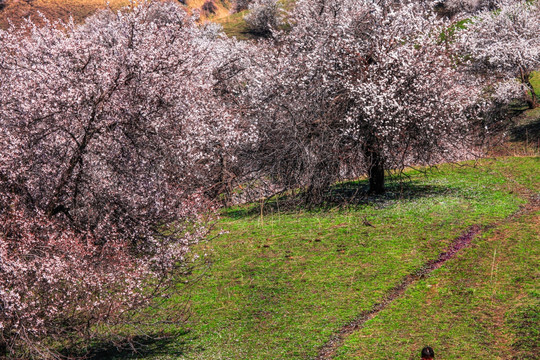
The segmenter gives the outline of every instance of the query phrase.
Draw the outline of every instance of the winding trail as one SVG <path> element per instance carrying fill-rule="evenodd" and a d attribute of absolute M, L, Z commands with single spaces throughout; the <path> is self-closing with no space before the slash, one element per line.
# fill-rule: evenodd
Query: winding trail
<path fill-rule="evenodd" d="M 501 224 L 509 222 L 521 216 L 531 213 L 540 209 L 540 195 L 533 195 L 529 193 L 527 197 L 528 201 L 523 205 L 514 213 L 496 224 L 485 226 L 476 225 L 472 226 L 460 236 L 454 239 L 448 248 L 444 251 L 440 253 L 437 259 L 429 261 L 420 268 L 412 273 L 404 277 L 401 282 L 390 290 L 380 302 L 375 304 L 371 309 L 362 312 L 348 324 L 344 326 L 335 334 L 330 339 L 320 350 L 316 360 L 329 360 L 334 357 L 338 348 L 343 345 L 345 338 L 364 326 L 366 322 L 372 319 L 385 309 L 395 300 L 401 297 L 405 292 L 407 288 L 414 284 L 419 280 L 428 276 L 435 270 L 440 268 L 449 260 L 453 258 L 463 249 L 469 246 L 474 238 L 486 230 L 494 228 Z"/>

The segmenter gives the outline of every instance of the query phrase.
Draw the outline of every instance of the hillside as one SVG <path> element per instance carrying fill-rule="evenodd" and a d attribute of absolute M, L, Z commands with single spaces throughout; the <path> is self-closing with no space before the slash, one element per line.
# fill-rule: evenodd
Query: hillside
<path fill-rule="evenodd" d="M 98 9 L 106 7 L 108 5 L 115 10 L 130 5 L 130 0 L 5 0 L 4 8 L 0 8 L 0 28 L 6 28 L 10 21 L 16 25 L 26 19 L 30 18 L 38 22 L 41 14 L 50 19 L 57 19 L 68 20 L 70 16 L 78 23 L 88 16 L 92 14 Z M 226 0 L 217 0 L 215 1 L 209 1 L 214 5 L 209 7 L 211 11 L 205 10 L 201 10 L 201 16 L 204 18 L 214 20 L 229 16 L 230 3 Z M 185 3 L 187 8 L 191 10 L 196 9 L 201 9 L 207 0 L 187 0 Z"/>
<path fill-rule="evenodd" d="M 188 303 L 192 313 L 186 327 L 176 328 L 179 338 L 147 348 L 140 358 L 151 359 L 370 359 L 413 359 L 421 347 L 430 344 L 443 359 L 489 359 L 532 358 L 539 335 L 532 327 L 538 308 L 538 238 L 540 171 L 539 158 L 518 156 L 443 166 L 433 171 L 408 171 L 406 180 L 392 179 L 385 197 L 350 199 L 353 204 L 310 210 L 286 207 L 286 197 L 270 199 L 265 204 L 253 204 L 226 209 L 219 225 L 227 233 L 196 251 L 208 254 L 210 266 L 195 275 L 201 279 L 188 287 L 180 286 L 171 295 L 170 308 Z M 348 183 L 335 187 L 336 194 L 346 194 L 348 187 L 358 183 Z M 110 358 L 123 359 L 125 355 L 113 352 Z"/>
<path fill-rule="evenodd" d="M 102 0 L 31 0 L 27 1 L 21 0 L 7 0 L 4 9 L 0 11 L 0 27 L 6 28 L 10 22 L 17 24 L 29 18 L 39 22 L 39 13 L 50 19 L 58 19 L 67 20 L 71 15 L 76 22 L 80 22 L 86 17 L 94 13 L 96 9 L 106 7 L 108 2 L 112 8 L 120 8 L 129 4 L 129 0 L 114 0 L 110 1 Z"/>
<path fill-rule="evenodd" d="M 0 27 L 46 18 L 76 21 L 82 25 L 52 32 L 43 27 L 17 33 L 0 30 L 0 277 L 0 359 L 292 360 L 417 359 L 422 347 L 433 346 L 437 359 L 538 359 L 540 339 L 540 109 L 533 95 L 540 93 L 539 61 L 529 67 L 528 90 L 515 81 L 499 82 L 499 68 L 483 66 L 483 52 L 469 58 L 476 64 L 465 74 L 455 62 L 468 52 L 439 37 L 454 27 L 436 15 L 408 6 L 361 4 L 360 12 L 350 11 L 358 0 L 335 0 L 346 13 L 336 17 L 335 8 L 312 9 L 314 0 L 297 3 L 294 23 L 280 34 L 249 31 L 242 11 L 231 15 L 229 0 L 179 0 L 188 11 L 201 11 L 202 22 L 184 21 L 187 13 L 173 0 L 0 0 Z M 118 9 L 137 1 L 146 1 L 138 10 L 91 17 L 100 8 Z M 530 49 L 540 52 L 540 2 L 534 20 Z M 501 45 L 508 56 L 523 41 Z M 501 30 L 485 36 L 495 43 L 502 42 Z M 219 33 L 205 21 L 221 23 L 227 35 Z M 504 79 L 515 79 L 517 66 L 509 67 Z M 468 34 L 473 38 L 489 28 L 490 11 L 486 26 Z M 264 35 L 268 41 L 234 41 Z M 443 21 L 443 30 L 430 22 Z"/>

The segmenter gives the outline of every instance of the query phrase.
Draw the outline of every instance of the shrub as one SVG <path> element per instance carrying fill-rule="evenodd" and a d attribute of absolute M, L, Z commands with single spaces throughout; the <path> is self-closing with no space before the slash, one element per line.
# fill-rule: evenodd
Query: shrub
<path fill-rule="evenodd" d="M 252 114 L 260 132 L 259 142 L 251 152 L 258 169 L 283 188 L 305 188 L 307 202 L 319 202 L 332 184 L 345 178 L 353 178 L 366 173 L 369 177 L 370 193 L 383 193 L 386 170 L 401 169 L 412 164 L 426 164 L 467 156 L 474 137 L 470 119 L 478 117 L 474 112 L 479 91 L 462 67 L 457 66 L 450 55 L 454 50 L 451 44 L 442 44 L 436 35 L 450 25 L 418 4 L 394 5 L 380 5 L 352 0 L 318 1 L 298 1 L 291 17 L 292 31 L 277 34 L 278 49 L 274 58 L 258 62 L 268 64 L 252 84 L 253 98 L 261 97 Z"/>
<path fill-rule="evenodd" d="M 249 5 L 249 13 L 244 18 L 245 21 L 250 32 L 264 36 L 267 36 L 271 34 L 272 30 L 276 29 L 281 25 L 283 20 L 282 9 L 276 0 L 257 0 Z"/>
<path fill-rule="evenodd" d="M 248 9 L 250 4 L 254 1 L 252 0 L 236 0 L 234 3 L 234 12 L 239 12 Z"/>
<path fill-rule="evenodd" d="M 206 16 L 208 16 L 211 14 L 215 14 L 217 9 L 217 7 L 213 1 L 212 0 L 208 0 L 202 5 L 201 9 Z"/>
<path fill-rule="evenodd" d="M 236 59 L 243 47 L 221 35 L 215 26 L 199 26 L 179 6 L 169 2 L 145 2 L 128 11 L 116 13 L 109 10 L 99 12 L 81 25 L 67 23 L 58 28 L 47 22 L 42 28 L 29 24 L 25 29 L 0 31 L 0 121 L 0 351 L 11 357 L 54 358 L 60 349 L 86 349 L 107 327 L 107 339 L 114 339 L 138 312 L 164 293 L 176 276 L 191 266 L 189 248 L 205 237 L 211 225 L 213 209 L 206 195 L 217 192 L 226 180 L 226 166 L 234 162 L 230 156 L 231 150 L 243 135 L 223 88 L 244 66 Z M 219 165 L 214 161 L 218 156 L 223 160 Z"/>

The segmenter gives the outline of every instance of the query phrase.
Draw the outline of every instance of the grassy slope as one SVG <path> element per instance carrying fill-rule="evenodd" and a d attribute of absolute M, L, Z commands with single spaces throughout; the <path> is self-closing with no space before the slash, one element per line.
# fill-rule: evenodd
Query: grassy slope
<path fill-rule="evenodd" d="M 486 163 L 487 174 L 480 169 L 443 167 L 443 171 L 426 177 L 413 173 L 412 181 L 402 199 L 396 192 L 394 198 L 345 210 L 266 214 L 262 222 L 244 209 L 230 209 L 221 224 L 230 232 L 211 244 L 214 264 L 191 294 L 193 317 L 190 325 L 193 331 L 185 336 L 180 343 L 167 349 L 165 358 L 178 358 L 180 351 L 189 359 L 311 359 L 331 334 L 361 311 L 368 309 L 404 276 L 436 256 L 451 240 L 471 224 L 496 222 L 516 209 L 520 202 L 513 182 L 499 173 L 511 169 L 519 180 L 538 191 L 540 181 L 530 175 L 539 172 L 538 160 L 515 158 L 496 163 Z M 526 323 L 538 315 L 538 289 L 536 284 L 538 261 L 538 216 L 529 216 L 508 224 L 489 235 L 475 241 L 474 246 L 441 269 L 431 278 L 408 290 L 406 296 L 369 323 L 367 327 L 349 338 L 340 354 L 340 359 L 359 358 L 408 358 L 426 343 L 430 343 L 447 358 L 463 358 L 468 351 L 475 358 L 509 358 L 512 351 L 526 356 L 539 338 Z M 21 1 L 10 2 L 1 15 L 0 26 L 5 26 L 5 18 L 21 19 L 39 11 L 52 18 L 72 16 L 79 21 L 106 4 L 106 0 L 35 0 L 31 6 Z M 246 31 L 242 13 L 225 18 L 223 5 L 215 16 L 229 35 L 246 38 Z M 531 80 L 540 96 L 540 72 Z M 113 9 L 126 5 L 129 0 L 111 0 Z M 364 216 L 376 227 L 364 225 Z"/>
<path fill-rule="evenodd" d="M 8 20 L 16 24 L 20 23 L 26 18 L 31 18 L 36 21 L 40 20 L 38 13 L 41 13 L 50 19 L 61 19 L 67 21 L 71 15 L 76 22 L 81 22 L 87 17 L 94 13 L 97 9 L 104 8 L 108 5 L 115 10 L 130 5 L 130 0 L 35 0 L 28 2 L 21 0 L 7 0 L 6 7 L 0 11 L 0 28 L 5 28 L 9 25 Z M 228 0 L 213 0 L 216 6 L 216 10 L 214 14 L 202 14 L 202 16 L 210 20 L 219 22 L 219 19 L 229 17 L 229 12 L 230 4 Z M 205 0 L 186 0 L 186 5 L 188 9 L 199 9 L 204 4 Z M 239 22 L 243 21 L 241 17 Z"/>
<path fill-rule="evenodd" d="M 396 182 L 390 184 L 392 192 L 387 197 L 374 203 L 330 211 L 265 214 L 261 221 L 257 208 L 237 208 L 226 211 L 221 225 L 228 233 L 214 241 L 203 252 L 212 252 L 213 266 L 205 273 L 202 281 L 189 291 L 193 315 L 190 324 L 192 331 L 181 339 L 177 346 L 168 349 L 171 358 L 206 359 L 311 359 L 333 333 L 363 310 L 367 310 L 404 277 L 438 255 L 449 243 L 469 226 L 475 224 L 493 224 L 513 213 L 523 201 L 518 195 L 520 189 L 516 180 L 534 189 L 539 189 L 538 171 L 540 167 L 539 158 L 511 158 L 501 161 L 481 161 L 481 167 L 454 167 L 447 165 L 427 176 L 410 172 L 411 180 L 400 194 L 400 185 Z M 445 336 L 439 339 L 438 346 L 466 348 L 477 340 L 474 329 L 470 334 L 447 344 Z M 406 300 L 402 305 L 403 314 L 421 307 L 424 289 L 432 289 L 423 283 L 408 292 L 418 293 L 418 303 Z M 373 342 L 384 345 L 390 343 L 401 349 L 402 343 L 390 339 L 395 335 L 380 330 L 372 338 Z M 347 344 L 343 359 L 358 353 L 362 336 L 354 335 Z M 475 248 L 468 250 L 471 263 L 485 262 L 486 253 Z M 462 292 L 455 292 L 455 298 L 467 302 L 476 295 L 468 284 Z M 448 284 L 452 283 L 454 276 L 445 266 L 437 274 L 444 274 Z M 401 320 L 390 319 L 390 328 L 401 328 Z M 453 292 L 452 287 L 444 285 L 441 297 Z M 511 276 L 504 268 L 499 268 L 498 277 Z M 417 346 L 427 340 L 418 336 L 412 336 Z M 411 333 L 420 322 L 410 318 Z M 469 278 L 465 269 L 456 279 Z M 510 180 L 505 174 L 510 168 L 515 179 Z M 428 298 L 427 303 L 434 305 L 433 314 L 440 310 Z M 376 355 L 366 357 L 362 354 L 359 358 L 386 358 Z M 508 259 L 519 260 L 512 253 L 508 252 Z M 460 330 L 466 335 L 466 323 Z M 364 219 L 374 226 L 365 225 Z M 510 297 L 501 300 L 506 304 Z M 451 322 L 458 321 L 449 315 Z M 184 301 L 183 296 L 174 301 Z M 447 314 L 454 314 L 452 307 Z"/>
<path fill-rule="evenodd" d="M 540 71 L 536 71 L 538 72 L 533 72 L 533 73 L 530 79 L 531 84 L 535 90 L 536 95 L 539 97 L 540 97 Z"/>
<path fill-rule="evenodd" d="M 67 21 L 71 15 L 76 22 L 81 22 L 88 16 L 94 13 L 97 9 L 104 8 L 108 4 L 114 9 L 118 9 L 130 4 L 130 0 L 34 0 L 29 3 L 22 0 L 7 0 L 7 6 L 2 10 L 0 10 L 0 28 L 7 28 L 10 21 L 15 24 L 21 23 L 27 17 L 39 22 L 40 19 L 38 13 L 41 13 L 50 19 L 61 19 Z M 201 17 L 206 20 L 213 21 L 222 25 L 225 33 L 229 36 L 233 36 L 242 40 L 253 39 L 257 37 L 250 34 L 243 18 L 247 13 L 247 11 L 231 14 L 231 0 L 210 0 L 215 4 L 216 10 L 214 14 L 201 13 Z M 187 9 L 200 9 L 207 0 L 185 0 Z M 282 0 L 284 8 L 291 8 L 293 0 Z"/>
<path fill-rule="evenodd" d="M 540 211 L 506 225 L 473 242 L 473 246 L 442 268 L 432 277 L 419 283 L 389 308 L 367 324 L 365 328 L 350 336 L 337 359 L 409 359 L 419 354 L 419 349 L 428 344 L 432 346 L 440 357 L 446 359 L 510 359 L 514 357 L 521 359 L 537 359 L 540 337 L 537 326 L 540 320 L 540 295 L 538 284 L 540 261 L 539 241 L 540 235 Z"/>
<path fill-rule="evenodd" d="M 235 37 L 240 40 L 245 40 L 253 38 L 249 33 L 246 23 L 243 18 L 247 14 L 247 10 L 238 13 L 232 14 L 229 16 L 220 18 L 215 21 L 222 25 L 225 33 L 230 37 Z"/>
<path fill-rule="evenodd" d="M 540 320 L 540 290 L 538 282 L 540 275 L 540 211 L 532 213 L 504 223 L 499 227 L 474 241 L 472 247 L 464 250 L 462 254 L 448 263 L 430 278 L 420 282 L 389 308 L 367 324 L 365 328 L 350 336 L 337 359 L 406 359 L 415 358 L 422 347 L 429 344 L 436 349 L 442 359 L 537 359 L 540 349 L 540 333 L 537 326 Z M 524 167 L 524 159 L 503 161 L 500 171 L 508 173 L 523 186 L 540 196 L 540 164 L 537 157 L 535 168 Z"/>
<path fill-rule="evenodd" d="M 129 5 L 129 0 L 36 0 L 29 2 L 18 0 L 8 0 L 7 5 L 0 13 L 0 28 L 6 28 L 8 25 L 8 19 L 17 25 L 25 19 L 29 17 L 38 22 L 39 18 L 38 12 L 50 19 L 60 19 L 67 20 L 71 15 L 76 22 L 82 21 L 88 16 L 94 13 L 97 9 L 106 7 L 108 2 L 113 9 L 117 9 Z"/>

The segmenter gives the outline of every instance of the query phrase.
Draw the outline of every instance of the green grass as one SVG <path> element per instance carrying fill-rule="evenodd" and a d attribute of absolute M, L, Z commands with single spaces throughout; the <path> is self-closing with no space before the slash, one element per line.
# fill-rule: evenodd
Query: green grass
<path fill-rule="evenodd" d="M 536 71 L 538 72 L 533 72 L 530 79 L 531 84 L 533 87 L 537 96 L 540 97 L 540 71 Z"/>
<path fill-rule="evenodd" d="M 337 359 L 410 359 L 418 357 L 419 349 L 426 345 L 434 346 L 441 359 L 536 359 L 539 351 L 540 335 L 538 328 L 538 311 L 540 307 L 540 290 L 538 283 L 540 264 L 540 211 L 515 219 L 508 220 L 494 230 L 473 241 L 472 245 L 426 280 L 421 281 L 359 331 L 349 337 L 339 352 Z M 528 160 L 520 159 L 518 166 L 513 158 L 498 163 L 497 170 L 509 176 L 517 187 L 516 191 L 524 191 L 539 196 L 540 178 L 538 158 L 530 158 L 532 167 L 520 166 Z"/>
<path fill-rule="evenodd" d="M 367 323 L 366 327 L 350 336 L 339 352 L 337 359 L 407 359 L 418 358 L 419 349 L 428 344 L 434 348 L 438 357 L 448 359 L 537 359 L 540 349 L 539 315 L 540 305 L 540 293 L 538 283 L 540 264 L 540 211 L 505 225 L 474 241 L 472 247 L 464 250 L 460 256 L 450 261 L 431 277 L 419 283 L 377 317 Z"/>
<path fill-rule="evenodd" d="M 232 14 L 228 16 L 221 18 L 215 20 L 216 23 L 221 24 L 226 35 L 230 37 L 234 37 L 240 40 L 249 40 L 258 39 L 262 36 L 259 34 L 251 33 L 243 17 L 249 13 L 248 9 L 240 12 Z M 291 11 L 295 3 L 295 0 L 282 0 L 280 2 L 281 6 L 287 11 Z M 284 30 L 289 28 L 289 26 L 285 20 L 285 24 L 280 27 Z"/>
<path fill-rule="evenodd" d="M 243 18 L 247 14 L 248 10 L 245 10 L 220 19 L 216 20 L 217 23 L 222 25 L 224 32 L 230 37 L 235 37 L 240 40 L 246 40 L 254 38 L 254 36 L 250 34 L 246 23 Z"/>
<path fill-rule="evenodd" d="M 209 253 L 213 265 L 200 275 L 202 280 L 186 290 L 180 285 L 170 304 L 190 300 L 192 316 L 187 325 L 191 331 L 167 348 L 168 355 L 159 355 L 160 359 L 308 359 L 315 357 L 318 349 L 341 327 L 361 312 L 370 308 L 404 277 L 438 255 L 451 241 L 473 224 L 493 224 L 513 213 L 524 201 L 517 194 L 527 189 L 538 191 L 540 162 L 537 158 L 509 158 L 498 161 L 485 159 L 476 167 L 443 165 L 439 170 L 427 173 L 409 172 L 410 179 L 401 185 L 397 180 L 389 182 L 389 193 L 383 198 L 373 198 L 369 203 L 339 208 L 304 211 L 275 212 L 269 205 L 261 218 L 258 204 L 225 210 L 220 225 L 227 233 L 198 249 L 199 253 Z M 401 312 L 389 312 L 385 321 L 391 329 L 401 329 L 401 316 L 431 302 L 422 293 L 434 288 L 431 279 L 408 291 L 406 300 L 417 293 L 414 299 L 399 301 Z M 477 339 L 475 329 L 468 336 L 468 323 L 459 328 L 463 336 L 454 342 L 446 343 L 445 336 L 436 344 L 447 348 L 472 346 Z M 475 287 L 471 284 L 458 291 L 446 287 L 440 294 L 442 299 L 448 294 L 467 302 L 475 296 Z M 403 346 L 402 342 L 390 338 L 394 335 L 385 328 L 373 333 L 371 344 Z M 363 337 L 354 335 L 349 340 L 341 358 L 355 355 Z M 490 261 L 491 248 L 481 252 L 472 247 L 471 261 Z M 425 339 L 413 334 L 408 341 L 416 347 Z M 447 320 L 456 321 L 456 308 L 449 307 Z M 438 272 L 452 279 L 452 273 L 445 267 Z M 411 317 L 409 330 L 413 332 L 417 324 Z M 431 319 L 436 316 L 438 309 L 433 307 Z M 367 358 L 386 358 L 375 354 Z"/>

